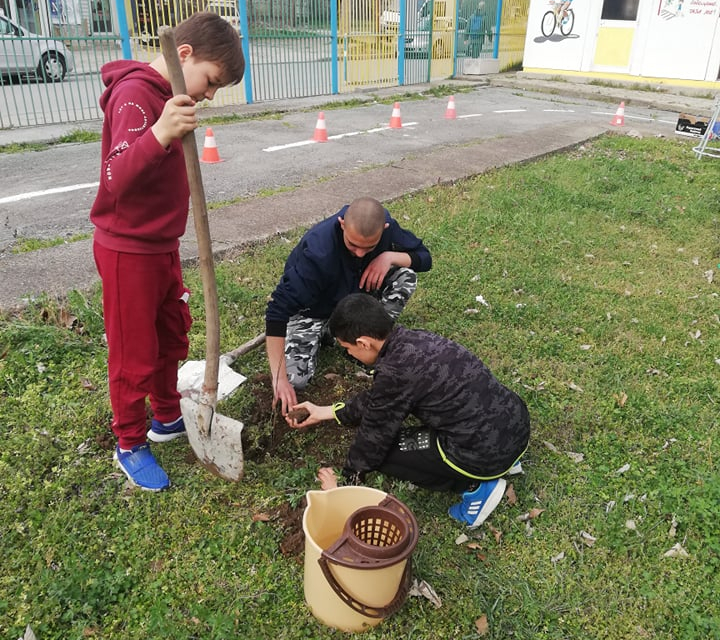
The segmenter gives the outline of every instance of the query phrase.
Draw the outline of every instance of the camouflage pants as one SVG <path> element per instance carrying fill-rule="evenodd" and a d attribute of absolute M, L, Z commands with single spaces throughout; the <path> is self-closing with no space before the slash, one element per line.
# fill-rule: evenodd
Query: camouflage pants
<path fill-rule="evenodd" d="M 290 318 L 287 327 L 285 346 L 286 366 L 288 379 L 296 390 L 304 389 L 315 373 L 317 362 L 317 355 L 322 342 L 331 341 L 326 319 L 309 318 L 298 314 Z M 416 289 L 417 283 L 417 274 L 409 268 L 399 267 L 390 271 L 386 277 L 381 288 L 371 294 L 378 299 L 391 317 L 397 318 Z"/>

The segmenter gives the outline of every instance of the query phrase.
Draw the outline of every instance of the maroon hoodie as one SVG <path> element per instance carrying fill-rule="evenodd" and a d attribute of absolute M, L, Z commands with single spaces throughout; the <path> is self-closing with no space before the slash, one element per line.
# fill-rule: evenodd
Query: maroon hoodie
<path fill-rule="evenodd" d="M 102 77 L 106 88 L 99 101 L 104 113 L 100 186 L 89 217 L 95 227 L 95 241 L 104 247 L 112 250 L 131 253 L 166 253 L 176 250 L 186 227 L 189 204 L 189 191 L 181 140 L 174 140 L 167 149 L 163 148 L 151 131 L 151 127 L 159 118 L 167 100 L 172 97 L 171 85 L 161 75 L 146 63 L 125 60 L 106 63 L 102 69 Z"/>

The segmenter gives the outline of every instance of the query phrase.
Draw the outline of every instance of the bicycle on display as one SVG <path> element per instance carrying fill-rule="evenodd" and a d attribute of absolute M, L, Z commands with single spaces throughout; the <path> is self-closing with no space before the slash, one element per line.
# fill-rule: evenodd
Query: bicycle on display
<path fill-rule="evenodd" d="M 574 11 L 569 7 L 566 11 L 567 15 L 563 18 L 561 7 L 564 2 L 552 2 L 551 0 L 550 4 L 553 8 L 549 10 L 543 15 L 541 23 L 541 30 L 544 36 L 549 38 L 557 28 L 564 37 L 570 35 L 574 26 Z"/>

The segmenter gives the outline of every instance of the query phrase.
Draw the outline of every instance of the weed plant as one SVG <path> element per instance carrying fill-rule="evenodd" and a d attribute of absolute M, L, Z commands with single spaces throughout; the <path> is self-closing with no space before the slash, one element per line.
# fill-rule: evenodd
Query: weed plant
<path fill-rule="evenodd" d="M 608 136 L 564 153 L 419 193 L 388 204 L 395 216 L 424 239 L 434 255 L 434 270 L 425 274 L 401 321 L 407 326 L 433 330 L 461 342 L 482 357 L 502 382 L 521 393 L 530 408 L 533 430 L 523 476 L 511 478 L 513 490 L 481 528 L 469 532 L 446 515 L 458 496 L 433 493 L 374 475 L 371 482 L 393 493 L 413 510 L 421 528 L 412 571 L 443 599 L 440 609 L 424 598 L 410 598 L 400 612 L 358 638 L 373 639 L 509 638 L 526 639 L 683 639 L 720 637 L 720 474 L 718 288 L 720 196 L 715 162 L 695 159 L 689 141 Z M 187 639 L 350 638 L 317 622 L 304 604 L 302 559 L 279 554 L 284 524 L 272 515 L 282 504 L 298 505 L 322 459 L 342 463 L 335 452 L 313 448 L 313 433 L 288 432 L 276 452 L 247 461 L 245 478 L 235 485 L 216 478 L 192 460 L 187 443 L 175 442 L 153 447 L 174 485 L 161 495 L 130 490 L 111 462 L 104 340 L 99 295 L 74 292 L 61 305 L 45 300 L 3 319 L 0 331 L 0 544 L 0 637 L 15 639 L 30 625 L 39 640 L 159 638 Z M 262 331 L 264 306 L 301 231 L 243 251 L 217 265 L 224 349 L 231 349 Z M 251 379 L 220 411 L 248 423 L 253 375 L 267 371 L 262 351 L 247 355 L 235 366 Z M 201 293 L 192 299 L 191 360 L 204 357 L 204 329 Z M 320 368 L 329 369 L 343 361 L 338 351 L 326 350 Z M 200 293 L 198 272 L 187 270 L 187 282 Z"/>

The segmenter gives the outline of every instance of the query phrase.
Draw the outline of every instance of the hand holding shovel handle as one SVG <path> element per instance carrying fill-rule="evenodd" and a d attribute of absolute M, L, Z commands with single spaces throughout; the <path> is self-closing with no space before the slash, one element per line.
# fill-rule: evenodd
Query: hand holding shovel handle
<path fill-rule="evenodd" d="M 206 365 L 202 392 L 200 396 L 199 419 L 199 426 L 204 435 L 209 435 L 212 418 L 217 402 L 218 375 L 219 369 L 219 349 L 220 337 L 217 289 L 205 196 L 194 132 L 188 132 L 182 141 L 192 206 L 198 249 L 205 304 L 206 322 Z M 172 28 L 164 26 L 159 28 L 159 35 L 162 53 L 165 59 L 174 96 L 186 93 L 186 86 Z"/>

